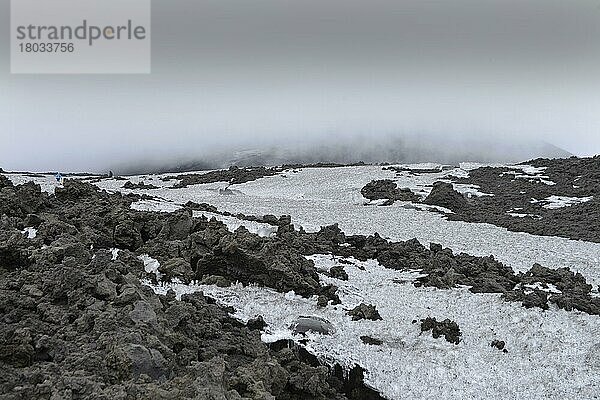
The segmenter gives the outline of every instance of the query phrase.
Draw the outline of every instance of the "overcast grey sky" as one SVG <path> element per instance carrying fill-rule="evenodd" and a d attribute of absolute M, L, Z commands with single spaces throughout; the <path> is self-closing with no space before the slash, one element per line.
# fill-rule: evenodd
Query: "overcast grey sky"
<path fill-rule="evenodd" d="M 540 138 L 580 155 L 600 153 L 600 0 L 436 0 L 182 0 L 152 2 L 152 75 L 9 75 L 9 0 L 0 0 L 0 139 L 0 166 L 11 169 L 91 170 L 126 160 L 161 159 L 201 154 L 230 143 L 254 149 L 260 144 L 291 140 L 313 140 L 359 134 L 370 138 L 419 132 L 441 136 L 472 135 L 506 138 Z"/>

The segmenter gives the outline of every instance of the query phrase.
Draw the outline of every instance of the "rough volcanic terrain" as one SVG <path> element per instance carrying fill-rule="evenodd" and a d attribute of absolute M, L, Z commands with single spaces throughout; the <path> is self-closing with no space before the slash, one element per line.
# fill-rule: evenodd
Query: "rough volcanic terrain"
<path fill-rule="evenodd" d="M 594 244 L 556 242 L 555 238 L 523 238 L 524 243 L 561 243 L 561 249 L 583 248 L 582 254 L 566 254 L 574 261 L 556 263 L 546 247 L 513 249 L 528 262 L 515 268 L 500 251 L 513 234 L 488 225 L 494 243 L 473 235 L 477 225 L 454 221 L 493 222 L 500 210 L 530 230 L 517 226 L 509 229 L 547 235 L 560 235 L 525 222 L 552 218 L 566 236 L 594 242 L 593 228 L 576 227 L 574 212 L 596 204 L 596 165 L 600 159 L 569 160 L 536 160 L 521 166 L 471 168 L 467 175 L 436 179 L 457 168 L 328 167 L 291 171 L 278 168 L 235 168 L 203 174 L 134 178 L 92 178 L 51 185 L 28 183 L 17 186 L 0 174 L 0 397 L 10 399 L 91 398 L 340 399 L 419 398 L 444 395 L 448 398 L 518 397 L 589 398 L 600 383 L 600 339 L 595 335 L 600 324 L 600 301 Z M 398 229 L 428 228 L 426 240 L 389 237 L 395 223 Z M 439 226 L 468 240 L 471 247 L 448 245 L 453 240 L 435 233 Z M 443 209 L 444 217 L 402 205 L 423 202 Z M 432 183 L 425 196 L 412 186 L 423 175 Z M 390 207 L 363 207 L 365 200 L 385 201 Z M 489 220 L 467 219 L 487 207 Z M 296 221 L 317 221 L 308 230 Z M 43 181 L 44 176 L 10 178 Z M 233 189 L 215 191 L 221 181 Z M 482 245 L 499 251 L 480 254 Z"/>
<path fill-rule="evenodd" d="M 445 207 L 455 212 L 447 218 L 469 222 L 482 222 L 504 227 L 510 230 L 548 236 L 559 236 L 576 240 L 600 242 L 600 156 L 592 158 L 574 158 L 551 160 L 538 158 L 525 164 L 534 168 L 494 167 L 483 167 L 470 171 L 468 177 L 452 179 L 454 183 L 476 185 L 479 191 L 494 196 L 474 196 L 466 198 L 455 191 L 450 184 L 438 183 L 424 203 Z"/>
<path fill-rule="evenodd" d="M 323 366 L 293 348 L 268 348 L 260 339 L 259 331 L 232 318 L 229 310 L 199 293 L 187 295 L 176 301 L 174 292 L 159 296 L 141 281 L 157 277 L 146 272 L 138 254 L 148 251 L 164 261 L 164 279 L 202 277 L 205 272 L 220 273 L 229 279 L 241 279 L 241 262 L 253 262 L 258 276 L 246 275 L 248 280 L 308 294 L 320 291 L 319 279 L 310 262 L 282 245 L 261 249 L 260 238 L 247 232 L 229 233 L 221 222 L 191 218 L 191 209 L 172 214 L 137 212 L 128 207 L 137 196 L 101 193 L 92 185 L 69 181 L 52 196 L 41 192 L 39 186 L 31 184 L 14 187 L 4 176 L 0 176 L 0 368 L 0 397 L 7 399 L 127 399 L 133 398 L 316 399 L 370 398 L 378 398 L 376 393 L 364 387 L 358 368 L 348 376 L 332 367 Z M 207 260 L 230 262 L 231 273 L 217 268 L 204 271 Z M 22 234 L 25 227 L 35 235 Z"/>

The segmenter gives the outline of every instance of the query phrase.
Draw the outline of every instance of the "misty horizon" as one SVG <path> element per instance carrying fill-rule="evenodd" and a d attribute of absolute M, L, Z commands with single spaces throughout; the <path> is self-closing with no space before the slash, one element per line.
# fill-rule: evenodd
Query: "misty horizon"
<path fill-rule="evenodd" d="M 578 156 L 600 154 L 600 48 L 596 45 L 600 32 L 600 6 L 597 1 L 579 0 L 573 2 L 530 0 L 516 2 L 463 0 L 454 2 L 390 1 L 273 2 L 268 0 L 251 4 L 235 0 L 190 2 L 179 0 L 152 3 L 152 74 L 142 75 L 10 75 L 8 36 L 0 39 L 0 136 L 0 167 L 9 170 L 47 170 L 104 172 L 110 168 L 157 167 L 217 158 L 225 165 L 233 153 L 247 151 L 283 152 L 299 158 L 294 149 L 328 148 L 329 143 L 386 148 L 387 143 L 413 137 L 434 137 L 447 153 L 429 161 L 439 161 L 471 150 L 467 136 L 492 144 L 549 143 Z M 10 26 L 9 0 L 0 0 L 0 24 Z M 490 160 L 483 145 L 481 154 L 469 155 L 482 161 Z M 337 155 L 332 148 L 331 162 Z"/>

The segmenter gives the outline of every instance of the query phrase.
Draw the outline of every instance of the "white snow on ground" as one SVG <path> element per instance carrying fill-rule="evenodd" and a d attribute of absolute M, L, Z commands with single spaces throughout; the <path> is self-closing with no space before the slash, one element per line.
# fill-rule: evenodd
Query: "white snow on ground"
<path fill-rule="evenodd" d="M 460 163 L 459 164 L 459 168 L 464 171 L 469 171 L 474 170 L 480 168 L 484 166 L 497 167 L 501 167 L 505 165 L 501 164 L 493 163 L 485 164 L 473 162 L 462 162 Z"/>
<path fill-rule="evenodd" d="M 593 196 L 580 198 L 576 197 L 558 196 L 551 196 L 545 199 L 541 200 L 534 199 L 530 202 L 534 203 L 544 203 L 543 208 L 552 209 L 557 209 L 567 207 L 569 207 L 573 205 L 585 203 L 591 201 L 593 198 Z"/>
<path fill-rule="evenodd" d="M 531 175 L 538 175 L 543 174 L 547 167 L 537 167 L 526 165 L 522 165 L 524 166 L 516 166 L 513 168 L 520 169 L 526 174 Z"/>
<path fill-rule="evenodd" d="M 442 170 L 442 165 L 438 164 L 412 164 L 394 165 L 397 167 L 412 169 L 435 169 L 440 168 L 439 172 L 420 174 L 415 175 L 409 171 L 402 171 L 397 173 L 393 179 L 397 184 L 399 188 L 408 188 L 423 198 L 427 197 L 430 193 L 435 182 L 440 181 L 451 183 L 453 178 L 467 178 L 471 169 L 484 166 L 486 164 L 478 164 L 473 163 L 464 165 L 467 169 L 460 167 Z M 492 196 L 492 194 L 483 193 L 478 190 L 480 189 L 477 185 L 463 184 L 457 184 L 453 184 L 455 190 L 470 197 L 473 196 Z"/>
<path fill-rule="evenodd" d="M 155 274 L 157 279 L 160 280 L 162 276 L 162 275 L 158 270 L 160 266 L 160 265 L 159 261 L 153 258 L 146 254 L 144 254 L 137 257 L 144 263 L 145 272 L 149 273 L 153 273 Z"/>
<path fill-rule="evenodd" d="M 453 184 L 454 189 L 460 193 L 465 195 L 470 198 L 474 196 L 476 197 L 491 196 L 495 196 L 492 194 L 484 193 L 479 190 L 481 188 L 477 185 L 467 184 Z"/>
<path fill-rule="evenodd" d="M 327 360 L 347 366 L 358 364 L 367 369 L 366 382 L 390 399 L 546 399 L 550 398 L 571 399 L 597 398 L 600 381 L 600 339 L 597 334 L 600 324 L 597 316 L 554 309 L 546 311 L 524 308 L 518 304 L 505 302 L 496 294 L 472 294 L 467 289 L 443 290 L 414 287 L 411 283 L 400 284 L 393 281 L 411 281 L 418 273 L 403 273 L 380 267 L 376 261 L 357 262 L 364 270 L 355 266 L 343 265 L 349 276 L 349 281 L 342 281 L 321 275 L 322 280 L 338 285 L 342 305 L 317 308 L 315 299 L 305 299 L 290 293 L 284 294 L 260 287 L 236 285 L 224 289 L 217 286 L 170 284 L 153 287 L 158 293 L 165 293 L 171 287 L 179 295 L 199 291 L 237 309 L 234 315 L 244 321 L 261 314 L 269 325 L 262 339 L 269 342 L 285 338 L 297 340 L 304 338 L 292 334 L 289 327 L 299 315 L 315 315 L 326 319 L 334 325 L 336 331 L 330 336 L 308 333 L 308 350 Z M 433 339 L 430 332 L 420 333 L 419 323 L 412 323 L 428 316 L 444 319 L 449 318 L 459 323 L 463 336 L 460 345 L 449 344 L 443 338 Z M 345 312 L 362 302 L 375 304 L 382 317 L 383 321 L 353 321 Z M 329 255 L 312 257 L 320 268 L 326 269 L 337 264 Z M 384 340 L 383 346 L 365 345 L 360 339 L 361 334 Z M 506 341 L 508 350 L 506 354 L 489 346 L 494 339 Z"/>
<path fill-rule="evenodd" d="M 117 260 L 120 249 L 116 248 L 111 248 L 110 251 L 112 255 L 112 261 L 113 261 Z"/>
<path fill-rule="evenodd" d="M 520 207 L 516 207 L 512 209 L 511 209 L 506 213 L 511 216 L 520 218 L 524 218 L 528 217 L 536 219 L 541 219 L 542 217 L 538 215 L 535 214 L 523 213 L 524 208 Z"/>
<path fill-rule="evenodd" d="M 387 204 L 388 202 L 389 204 L 389 199 L 377 199 L 373 200 L 365 200 L 364 204 L 366 205 L 373 206 L 382 206 Z"/>
<path fill-rule="evenodd" d="M 120 180 L 105 180 L 108 182 L 112 182 L 111 189 L 121 191 L 125 193 L 144 193 L 152 195 L 155 189 L 126 189 L 122 187 L 128 181 L 134 184 L 142 183 L 155 186 L 159 188 L 167 188 L 172 186 L 179 182 L 178 180 L 174 180 L 164 181 L 160 179 L 168 176 L 182 175 L 184 174 L 167 174 L 159 175 L 152 174 L 148 175 L 139 175 L 126 177 L 126 180 L 118 179 Z"/>
<path fill-rule="evenodd" d="M 550 294 L 558 294 L 562 293 L 555 285 L 551 284 L 547 284 L 545 288 L 541 282 L 537 282 L 533 284 L 527 284 L 523 286 L 526 288 L 531 289 L 535 289 L 543 291 Z M 525 292 L 528 293 L 528 291 Z"/>
<path fill-rule="evenodd" d="M 547 185 L 552 186 L 556 185 L 556 182 L 551 181 L 549 177 L 542 173 L 548 168 L 544 167 L 537 167 L 526 165 L 518 165 L 516 166 L 509 166 L 509 168 L 514 169 L 514 172 L 507 172 L 502 174 L 511 174 L 515 176 L 515 179 L 523 179 L 531 181 L 537 181 L 543 183 Z M 519 174 L 520 171 L 523 174 Z"/>
<path fill-rule="evenodd" d="M 37 235 L 37 229 L 36 229 L 32 227 L 28 227 L 21 231 L 22 234 L 26 234 L 28 239 L 34 239 Z"/>
<path fill-rule="evenodd" d="M 534 214 L 521 213 L 509 212 L 507 214 L 513 217 L 522 218 L 530 217 L 531 218 L 538 219 L 542 219 L 542 217 L 538 215 Z"/>
<path fill-rule="evenodd" d="M 262 237 L 272 237 L 276 234 L 278 227 L 267 224 L 254 221 L 250 221 L 242 220 L 232 216 L 224 216 L 220 214 L 202 211 L 194 211 L 194 217 L 204 216 L 209 219 L 214 218 L 224 223 L 229 231 L 234 232 L 241 226 L 243 226 L 250 232 Z"/>
<path fill-rule="evenodd" d="M 443 167 L 447 167 L 447 166 L 437 163 L 413 163 L 409 164 L 399 164 L 394 166 L 410 169 L 413 170 L 430 170 L 437 169 L 441 170 Z"/>
<path fill-rule="evenodd" d="M 40 185 L 42 191 L 49 193 L 54 194 L 56 187 L 63 187 L 55 179 L 54 175 L 44 175 L 36 176 L 25 174 L 3 174 L 15 185 L 19 185 L 24 184 L 28 182 L 33 182 Z"/>
<path fill-rule="evenodd" d="M 178 210 L 183 207 L 170 201 L 158 200 L 140 200 L 131 204 L 131 208 L 138 211 L 143 211 L 166 212 L 173 212 Z"/>

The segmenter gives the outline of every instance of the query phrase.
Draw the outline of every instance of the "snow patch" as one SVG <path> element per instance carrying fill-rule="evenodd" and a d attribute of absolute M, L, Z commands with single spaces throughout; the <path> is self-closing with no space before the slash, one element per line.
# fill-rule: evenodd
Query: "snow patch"
<path fill-rule="evenodd" d="M 113 261 L 117 260 L 120 249 L 116 248 L 111 248 L 110 251 L 112 255 L 112 256 L 111 260 Z"/>
<path fill-rule="evenodd" d="M 540 282 L 536 282 L 533 284 L 528 284 L 522 285 L 526 288 L 539 290 L 550 294 L 562 294 L 562 291 L 558 289 L 555 285 L 551 284 L 546 284 L 545 286 Z"/>
<path fill-rule="evenodd" d="M 469 184 L 458 184 L 454 183 L 453 186 L 456 191 L 470 198 L 474 196 L 477 197 L 483 197 L 488 196 L 493 198 L 494 194 L 484 193 L 479 190 L 481 188 L 477 185 Z"/>
<path fill-rule="evenodd" d="M 30 239 L 34 239 L 37 235 L 37 229 L 36 229 L 32 227 L 28 227 L 21 231 L 22 234 L 27 234 L 27 238 Z"/>
<path fill-rule="evenodd" d="M 199 217 L 204 216 L 209 219 L 214 218 L 224 223 L 229 231 L 234 232 L 240 227 L 243 226 L 250 232 L 262 237 L 273 237 L 277 234 L 278 227 L 269 224 L 252 221 L 247 221 L 231 216 L 225 216 L 220 214 L 202 211 L 194 211 L 194 217 Z"/>
<path fill-rule="evenodd" d="M 579 197 L 555 196 L 551 196 L 547 198 L 542 200 L 532 199 L 531 203 L 535 204 L 540 203 L 544 203 L 543 208 L 550 209 L 557 209 L 571 206 L 588 202 L 593 200 L 593 196 L 585 197 L 577 198 Z"/>
<path fill-rule="evenodd" d="M 556 185 L 556 182 L 551 181 L 549 177 L 542 174 L 548 167 L 536 167 L 528 165 L 518 165 L 516 166 L 509 166 L 508 168 L 515 170 L 510 172 L 503 173 L 499 176 L 502 176 L 508 174 L 514 175 L 515 179 L 523 179 L 543 183 L 547 185 L 552 186 Z M 516 171 L 523 172 L 520 174 Z"/>
<path fill-rule="evenodd" d="M 160 200 L 140 200 L 131 204 L 131 209 L 139 211 L 164 212 L 168 213 L 171 212 L 175 212 L 183 207 L 170 201 Z"/>
<path fill-rule="evenodd" d="M 387 204 L 388 202 L 389 204 L 389 199 L 374 199 L 376 200 L 371 200 L 364 203 L 364 205 L 373 206 L 382 206 Z"/>
<path fill-rule="evenodd" d="M 161 279 L 162 275 L 158 270 L 160 266 L 160 265 L 159 261 L 151 257 L 147 254 L 144 254 L 137 257 L 143 262 L 145 271 L 148 273 L 154 273 L 158 281 Z"/>

